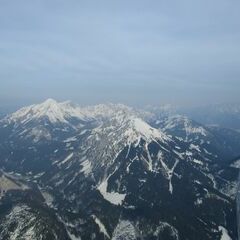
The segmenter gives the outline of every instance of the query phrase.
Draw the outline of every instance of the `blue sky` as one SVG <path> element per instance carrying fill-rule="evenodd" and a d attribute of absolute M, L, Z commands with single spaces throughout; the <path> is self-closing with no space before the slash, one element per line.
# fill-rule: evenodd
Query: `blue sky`
<path fill-rule="evenodd" d="M 240 101 L 240 2 L 236 0 L 220 0 L 146 1 L 139 0 L 125 1 L 79 1 L 69 0 L 14 1 L 1 0 L 0 5 L 0 99 L 1 105 L 13 104 L 17 102 L 21 104 L 38 102 L 50 97 L 60 100 L 70 99 L 83 105 L 107 102 L 120 102 L 131 105 L 162 104 L 168 103 L 180 105 L 202 105 L 211 103 L 230 102 Z"/>

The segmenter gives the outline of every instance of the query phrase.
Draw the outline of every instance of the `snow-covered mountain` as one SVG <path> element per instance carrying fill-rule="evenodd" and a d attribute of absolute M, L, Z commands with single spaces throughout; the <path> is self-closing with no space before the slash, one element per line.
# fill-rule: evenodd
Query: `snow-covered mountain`
<path fill-rule="evenodd" d="M 119 104 L 105 104 L 87 107 L 79 107 L 67 102 L 59 103 L 50 99 L 43 103 L 26 107 L 0 120 L 0 167 L 4 176 L 15 183 L 7 184 L 0 180 L 0 188 L 5 189 L 0 201 L 0 235 L 6 239 L 21 239 L 31 234 L 31 239 L 37 239 L 38 230 L 34 226 L 41 226 L 43 239 L 60 239 L 56 229 L 62 228 L 63 239 L 162 239 L 168 240 L 189 239 L 222 239 L 225 235 L 231 239 L 236 239 L 235 197 L 238 171 L 236 157 L 240 155 L 236 147 L 231 152 L 228 148 L 228 142 L 220 140 L 216 132 L 183 116 L 169 114 L 157 115 L 149 110 L 139 110 Z M 15 228 L 11 229 L 13 218 L 21 220 L 23 215 L 29 217 L 20 223 L 14 223 Z M 21 184 L 29 186 L 23 190 L 13 186 Z M 12 238 L 6 234 L 12 232 Z"/>
<path fill-rule="evenodd" d="M 89 120 L 81 111 L 78 107 L 74 107 L 69 101 L 59 103 L 56 101 L 52 99 L 48 99 L 41 104 L 37 104 L 22 108 L 14 113 L 6 117 L 5 120 L 9 122 L 9 123 L 13 122 L 17 123 L 21 122 L 21 124 L 26 124 L 32 121 L 36 121 L 47 120 L 52 124 L 57 123 L 64 123 L 69 124 L 69 120 L 74 118 L 79 119 L 83 121 Z"/>
<path fill-rule="evenodd" d="M 190 119 L 185 116 L 176 114 L 164 117 L 159 120 L 154 121 L 149 124 L 161 130 L 167 134 L 169 134 L 184 142 L 190 143 L 192 146 L 195 145 L 201 150 L 198 150 L 205 153 L 211 153 L 218 157 L 217 154 L 220 154 L 222 160 L 225 160 L 233 158 L 237 156 L 239 151 L 240 145 L 240 137 L 239 133 L 233 130 L 214 126 L 205 126 L 195 121 Z"/>

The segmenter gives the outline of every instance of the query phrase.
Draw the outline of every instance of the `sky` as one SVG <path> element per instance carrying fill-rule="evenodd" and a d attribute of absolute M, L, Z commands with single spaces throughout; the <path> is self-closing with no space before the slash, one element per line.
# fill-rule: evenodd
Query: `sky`
<path fill-rule="evenodd" d="M 0 106 L 20 105 L 38 102 L 48 98 L 53 98 L 59 100 L 70 100 L 81 105 L 109 102 L 133 105 L 158 105 L 167 104 L 188 106 L 203 105 L 225 102 L 240 102 L 240 1 L 236 0 L 143 0 L 120 1 L 92 0 L 85 1 L 81 0 L 21 0 L 0 0 Z"/>

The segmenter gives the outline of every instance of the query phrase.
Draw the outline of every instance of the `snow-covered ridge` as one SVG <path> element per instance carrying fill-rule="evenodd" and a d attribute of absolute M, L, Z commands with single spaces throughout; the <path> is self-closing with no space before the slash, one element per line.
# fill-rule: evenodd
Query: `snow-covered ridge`
<path fill-rule="evenodd" d="M 152 127 L 142 119 L 137 116 L 133 114 L 127 113 L 116 112 L 114 116 L 109 117 L 102 122 L 99 127 L 95 128 L 92 132 L 90 139 L 105 139 L 104 141 L 116 148 L 116 145 L 122 146 L 130 146 L 131 144 L 138 145 L 138 144 L 142 138 L 147 144 L 153 141 L 162 141 L 160 142 L 170 141 L 170 138 L 164 133 L 160 130 Z M 117 153 L 120 149 L 115 149 Z"/>
<path fill-rule="evenodd" d="M 137 112 L 132 108 L 122 104 L 116 104 L 108 103 L 106 104 L 100 104 L 92 106 L 89 106 L 81 108 L 81 112 L 89 117 L 93 118 L 102 119 L 108 118 L 115 117 L 118 115 L 135 115 Z"/>
<path fill-rule="evenodd" d="M 68 123 L 68 119 L 71 118 L 78 118 L 82 120 L 87 120 L 88 118 L 87 116 L 82 113 L 79 107 L 77 107 L 73 106 L 70 102 L 58 102 L 52 99 L 48 99 L 42 103 L 38 104 L 36 104 L 26 107 L 24 107 L 12 114 L 6 117 L 5 120 L 16 122 L 19 121 L 24 124 L 32 120 L 37 120 L 43 118 L 48 118 L 48 120 L 52 123 L 62 122 L 63 123 Z"/>
<path fill-rule="evenodd" d="M 133 143 L 142 138 L 149 142 L 153 140 L 166 140 L 167 138 L 164 133 L 157 129 L 153 128 L 142 119 L 140 112 L 122 104 L 111 104 L 111 103 L 85 107 L 76 106 L 68 102 L 58 102 L 52 99 L 48 99 L 42 103 L 22 108 L 4 119 L 8 122 L 16 122 L 23 125 L 31 121 L 36 121 L 43 119 L 41 118 L 48 119 L 52 123 L 69 123 L 69 119 L 76 118 L 85 121 L 89 121 L 94 120 L 99 122 L 98 127 L 93 133 L 96 132 L 101 131 L 101 133 L 114 135 L 116 134 L 129 143 Z"/>
<path fill-rule="evenodd" d="M 136 117 L 131 117 L 129 120 L 129 126 L 125 133 L 125 135 L 130 143 L 133 142 L 141 137 L 148 142 L 150 142 L 156 140 L 160 140 L 162 141 L 169 140 L 169 139 L 164 133 L 157 129 L 151 127 L 151 126 L 141 119 Z"/>
<path fill-rule="evenodd" d="M 12 121 L 17 122 L 15 121 L 20 121 L 23 123 L 33 120 L 39 119 L 43 117 L 48 118 L 50 122 L 54 123 L 59 122 L 67 123 L 69 118 L 73 117 L 78 118 L 82 120 L 101 119 L 107 119 L 105 118 L 115 117 L 116 115 L 131 114 L 136 114 L 136 112 L 131 108 L 122 104 L 111 104 L 113 103 L 95 105 L 93 106 L 81 107 L 73 104 L 69 101 L 59 102 L 53 99 L 49 99 L 39 104 L 29 105 L 31 106 L 24 107 L 13 113 L 4 118 L 5 120 Z"/>
<path fill-rule="evenodd" d="M 190 119 L 184 116 L 180 115 L 176 115 L 169 117 L 165 124 L 164 129 L 162 130 L 167 130 L 176 128 L 178 125 L 182 125 L 183 129 L 186 133 L 187 135 L 194 134 L 199 134 L 203 136 L 207 136 L 208 133 L 202 126 L 194 124 Z"/>

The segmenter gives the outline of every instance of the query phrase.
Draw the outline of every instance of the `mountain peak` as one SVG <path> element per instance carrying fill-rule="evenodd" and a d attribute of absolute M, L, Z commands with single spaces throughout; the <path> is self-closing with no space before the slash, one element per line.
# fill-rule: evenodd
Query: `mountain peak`
<path fill-rule="evenodd" d="M 59 103 L 55 100 L 51 98 L 49 98 L 42 103 L 42 104 L 46 105 L 50 105 L 57 104 Z"/>
<path fill-rule="evenodd" d="M 152 127 L 147 123 L 141 119 L 137 117 L 131 117 L 130 119 L 128 131 L 127 129 L 126 134 L 127 135 L 130 141 L 131 142 L 135 142 L 133 141 L 140 137 L 141 137 L 148 142 L 150 142 L 153 140 L 163 140 L 161 141 L 169 140 L 169 138 L 162 132 L 158 129 L 156 129 Z"/>
<path fill-rule="evenodd" d="M 82 120 L 86 119 L 86 116 L 81 112 L 80 108 L 72 106 L 69 102 L 58 102 L 55 100 L 50 98 L 45 101 L 39 104 L 36 104 L 28 106 L 29 107 L 24 107 L 12 114 L 6 117 L 7 121 L 12 121 L 14 122 L 21 121 L 21 123 L 26 123 L 32 120 L 39 120 L 44 118 L 48 119 L 51 123 L 58 123 L 56 122 L 68 123 L 68 119 L 71 118 L 78 118 Z"/>

